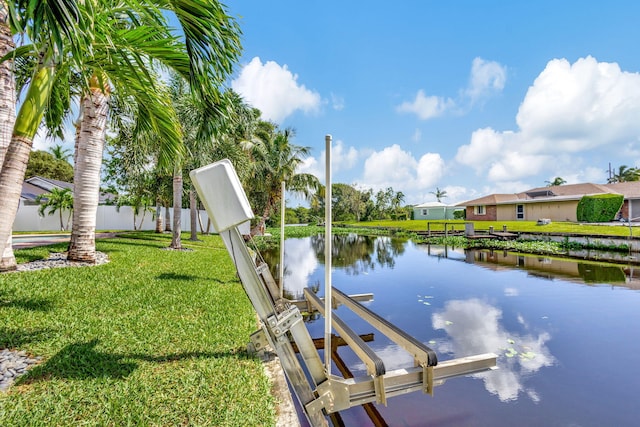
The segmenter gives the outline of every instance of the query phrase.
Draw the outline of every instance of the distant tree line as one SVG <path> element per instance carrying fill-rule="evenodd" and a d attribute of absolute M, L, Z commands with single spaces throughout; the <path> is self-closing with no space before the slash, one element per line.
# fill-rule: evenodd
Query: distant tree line
<path fill-rule="evenodd" d="M 391 187 L 376 192 L 371 189 L 362 190 L 355 185 L 341 183 L 332 184 L 332 213 L 333 221 L 354 221 L 391 220 L 401 220 L 410 219 L 412 210 L 411 206 L 404 206 L 404 194 L 400 191 L 396 191 Z M 318 190 L 310 197 L 310 207 L 301 206 L 285 209 L 285 223 L 323 223 L 325 212 L 325 186 L 319 186 Z M 278 225 L 280 216 L 276 214 L 267 225 Z"/>

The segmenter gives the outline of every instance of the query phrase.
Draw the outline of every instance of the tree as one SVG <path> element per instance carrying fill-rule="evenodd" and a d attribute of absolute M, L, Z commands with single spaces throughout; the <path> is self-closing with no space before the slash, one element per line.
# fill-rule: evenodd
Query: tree
<path fill-rule="evenodd" d="M 640 169 L 633 167 L 629 167 L 626 165 L 620 165 L 617 172 L 616 172 L 608 179 L 608 183 L 630 182 L 635 181 L 640 181 Z"/>
<path fill-rule="evenodd" d="M 0 64 L 0 171 L 2 170 L 5 154 L 10 142 L 15 119 L 16 98 L 15 83 L 13 72 L 13 60 L 6 60 Z M 10 17 L 8 3 L 4 0 L 0 0 L 0 57 L 2 57 L 14 49 L 15 46 L 9 22 Z M 0 271 L 10 269 L 16 264 L 12 249 L 11 232 L 9 232 L 4 247 L 4 251 L 0 251 Z"/>
<path fill-rule="evenodd" d="M 430 194 L 432 194 L 436 196 L 436 198 L 437 202 L 441 202 L 442 199 L 446 197 L 448 197 L 447 194 L 448 193 L 444 190 L 441 190 L 437 187 L 435 192 L 430 192 Z"/>
<path fill-rule="evenodd" d="M 217 88 L 231 71 L 240 51 L 239 30 L 234 20 L 226 14 L 224 7 L 216 1 L 197 0 L 185 1 L 140 2 L 136 10 L 139 14 L 134 20 L 126 7 L 116 13 L 111 2 L 105 1 L 103 5 L 105 13 L 102 20 L 94 19 L 97 28 L 94 46 L 95 63 L 86 63 L 84 71 L 91 75 L 89 89 L 82 94 L 79 137 L 77 141 L 75 186 L 77 198 L 83 204 L 74 207 L 74 221 L 68 258 L 74 260 L 95 261 L 95 214 L 97 206 L 102 152 L 106 131 L 106 116 L 112 89 L 133 99 L 137 109 L 135 131 L 144 138 L 160 135 L 164 148 L 159 152 L 158 164 L 162 169 L 176 164 L 182 155 L 180 147 L 182 142 L 178 121 L 167 92 L 157 82 L 158 78 L 153 71 L 153 64 L 159 63 L 173 70 L 188 80 L 197 100 L 203 104 L 213 106 L 218 98 Z M 184 40 L 171 32 L 164 15 L 165 11 L 175 14 L 184 34 Z"/>
<path fill-rule="evenodd" d="M 7 53 L 1 59 L 6 62 L 13 59 L 15 64 L 25 65 L 17 68 L 25 72 L 17 77 L 18 87 L 28 86 L 14 123 L 9 143 L 4 140 L 1 145 L 6 147 L 0 175 L 0 253 L 4 254 L 0 270 L 11 270 L 16 268 L 15 258 L 7 258 L 5 250 L 10 243 L 11 230 L 17 211 L 21 189 L 34 137 L 45 114 L 56 79 L 56 70 L 65 68 L 61 64 L 77 63 L 86 53 L 85 23 L 76 2 L 72 0 L 53 0 L 37 2 L 15 1 L 2 3 L 0 21 L 2 36 L 0 50 Z M 7 38 L 7 25 L 10 25 L 10 34 L 20 34 L 20 39 L 29 43 L 15 48 Z M 48 117 L 50 125 L 55 126 L 54 117 Z M 4 103 L 12 92 L 9 90 L 4 96 Z"/>
<path fill-rule="evenodd" d="M 362 202 L 360 191 L 352 186 L 345 184 L 337 183 L 332 185 L 332 206 L 333 218 L 338 221 L 353 220 L 359 221 L 364 209 L 364 205 Z"/>
<path fill-rule="evenodd" d="M 250 179 L 252 184 L 248 195 L 256 211 L 260 213 L 257 224 L 252 228 L 252 235 L 261 232 L 264 228 L 265 222 L 270 218 L 283 196 L 281 189 L 281 182 L 285 182 L 288 191 L 296 192 L 309 198 L 319 186 L 318 178 L 310 174 L 302 174 L 297 172 L 297 168 L 310 153 L 310 148 L 296 145 L 291 143 L 295 132 L 291 129 L 279 130 L 276 126 L 263 122 L 261 131 L 257 132 L 259 140 L 253 144 L 251 151 L 253 171 Z"/>
<path fill-rule="evenodd" d="M 55 187 L 48 193 L 42 194 L 36 197 L 36 201 L 41 204 L 38 210 L 39 214 L 44 217 L 46 212 L 47 214 L 52 215 L 57 212 L 59 213 L 60 225 L 60 229 L 63 231 L 68 229 L 69 222 L 71 218 L 71 214 L 73 209 L 73 195 L 70 189 L 66 188 L 61 189 Z M 65 223 L 63 220 L 63 211 L 68 211 L 67 219 Z"/>
<path fill-rule="evenodd" d="M 71 150 L 63 147 L 62 145 L 58 144 L 54 146 L 49 148 L 49 153 L 57 160 L 61 160 L 67 162 L 68 162 L 70 157 L 71 157 Z"/>
<path fill-rule="evenodd" d="M 553 181 L 544 181 L 546 182 L 548 187 L 555 186 L 559 186 L 565 184 L 566 184 L 566 180 L 560 177 L 555 177 Z"/>
<path fill-rule="evenodd" d="M 27 179 L 34 176 L 39 176 L 45 178 L 53 179 L 66 182 L 73 182 L 73 167 L 67 161 L 57 159 L 51 154 L 44 151 L 37 150 L 32 152 L 29 158 L 25 175 Z"/>

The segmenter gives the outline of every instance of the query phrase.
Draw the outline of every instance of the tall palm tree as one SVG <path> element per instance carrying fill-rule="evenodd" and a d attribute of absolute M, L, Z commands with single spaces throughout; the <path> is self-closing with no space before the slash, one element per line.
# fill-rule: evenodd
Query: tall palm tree
<path fill-rule="evenodd" d="M 447 194 L 448 193 L 444 190 L 441 190 L 437 187 L 435 192 L 430 192 L 430 194 L 432 194 L 436 196 L 436 198 L 437 202 L 441 202 L 442 199 L 446 197 L 448 197 Z"/>
<path fill-rule="evenodd" d="M 613 176 L 608 179 L 608 183 L 628 182 L 635 181 L 640 181 L 640 169 L 635 167 L 629 167 L 626 165 L 620 165 L 617 172 L 614 172 Z"/>
<path fill-rule="evenodd" d="M 239 30 L 233 19 L 227 15 L 223 6 L 216 1 L 200 0 L 183 1 L 179 0 L 159 1 L 139 3 L 145 7 L 135 10 L 141 14 L 134 19 L 124 11 L 131 5 L 124 4 L 123 14 L 113 13 L 114 6 L 107 1 L 102 5 L 107 13 L 102 21 L 95 18 L 97 36 L 94 48 L 97 60 L 85 68 L 91 72 L 90 89 L 84 93 L 81 106 L 80 131 L 77 144 L 75 185 L 79 196 L 74 211 L 73 229 L 68 256 L 71 260 L 95 261 L 95 218 L 98 200 L 101 158 L 106 132 L 106 120 L 110 90 L 115 89 L 134 98 L 138 109 L 136 131 L 147 135 L 159 135 L 165 145 L 158 158 L 159 165 L 166 168 L 181 157 L 180 145 L 182 141 L 177 118 L 167 93 L 160 90 L 155 82 L 157 76 L 146 68 L 158 64 L 171 69 L 190 81 L 199 102 L 211 105 L 217 100 L 217 87 L 230 72 L 240 53 Z M 164 15 L 165 11 L 174 13 L 181 25 L 185 41 L 171 33 Z"/>
<path fill-rule="evenodd" d="M 283 197 L 281 184 L 284 180 L 288 191 L 296 192 L 308 198 L 319 188 L 319 180 L 311 174 L 304 174 L 298 173 L 297 169 L 310 153 L 310 148 L 296 145 L 291 143 L 295 132 L 291 129 L 279 130 L 275 127 L 263 124 L 262 131 L 258 133 L 260 138 L 259 142 L 253 145 L 252 152 L 253 160 L 252 164 L 254 169 L 251 180 L 252 185 L 249 196 L 260 215 L 258 222 L 252 230 L 252 235 L 261 232 L 264 228 L 265 223 L 271 216 Z"/>
<path fill-rule="evenodd" d="M 243 167 L 246 156 L 236 138 L 241 133 L 242 137 L 247 132 L 246 127 L 251 127 L 250 118 L 254 117 L 256 122 L 258 116 L 244 102 L 237 94 L 230 90 L 221 93 L 215 106 L 215 115 L 211 110 L 211 106 L 195 102 L 190 93 L 189 85 L 176 75 L 172 80 L 171 88 L 172 100 L 180 122 L 185 146 L 185 155 L 182 162 L 176 162 L 173 181 L 174 185 L 174 216 L 172 242 L 170 247 L 174 249 L 181 249 L 181 208 L 184 189 L 183 175 L 185 170 L 191 170 L 223 158 L 229 158 L 239 170 L 241 176 L 247 167 Z M 187 183 L 187 191 L 189 199 L 190 213 L 191 240 L 197 240 L 197 201 L 195 189 L 189 180 Z"/>
<path fill-rule="evenodd" d="M 23 180 L 34 137 L 43 118 L 51 94 L 54 89 L 55 73 L 61 63 L 75 62 L 83 57 L 86 45 L 84 36 L 85 24 L 75 0 L 56 0 L 36 2 L 18 1 L 0 2 L 3 14 L 8 12 L 8 19 L 4 18 L 0 24 L 3 28 L 2 48 L 10 51 L 2 57 L 2 61 L 19 60 L 29 64 L 26 68 L 31 70 L 27 77 L 20 80 L 28 88 L 22 100 L 22 104 L 15 119 L 9 143 L 4 140 L 1 145 L 7 147 L 0 173 L 0 253 L 6 255 L 5 250 L 10 243 L 11 229 L 16 215 Z M 6 33 L 7 19 L 10 25 L 11 34 L 22 34 L 21 40 L 27 40 L 28 44 L 17 47 L 7 46 Z M 15 259 L 3 258 L 0 270 L 16 269 Z"/>
<path fill-rule="evenodd" d="M 4 161 L 5 153 L 9 145 L 15 120 L 15 109 L 16 103 L 15 82 L 13 72 L 13 61 L 9 60 L 0 63 L 0 171 Z M 0 0 L 0 57 L 4 57 L 8 53 L 13 50 L 15 46 L 9 22 L 10 17 L 8 3 L 4 0 Z M 0 251 L 0 271 L 8 269 L 15 264 L 15 260 L 12 249 L 11 232 L 5 245 L 4 251 Z"/>

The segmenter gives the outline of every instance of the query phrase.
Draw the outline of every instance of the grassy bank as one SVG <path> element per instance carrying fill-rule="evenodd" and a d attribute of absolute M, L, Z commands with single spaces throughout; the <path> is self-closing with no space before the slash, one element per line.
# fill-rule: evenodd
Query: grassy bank
<path fill-rule="evenodd" d="M 275 423 L 275 405 L 260 361 L 247 355 L 245 349 L 249 336 L 256 328 L 255 314 L 236 277 L 235 270 L 218 236 L 204 236 L 202 242 L 182 242 L 193 251 L 167 251 L 171 236 L 139 233 L 127 237 L 98 241 L 97 249 L 110 255 L 111 263 L 95 267 L 65 268 L 0 275 L 0 348 L 20 349 L 44 359 L 5 393 L 0 393 L 0 419 L 2 425 L 199 425 L 222 426 L 270 425 Z M 18 262 L 24 262 L 47 256 L 49 248 L 64 250 L 64 244 L 16 251 Z"/>
<path fill-rule="evenodd" d="M 545 225 L 537 225 L 537 221 L 469 221 L 474 223 L 474 230 L 488 230 L 491 226 L 497 231 L 501 231 L 504 224 L 507 226 L 508 231 L 519 232 L 550 233 L 566 233 L 584 235 L 594 235 L 629 236 L 630 230 L 626 224 L 612 223 L 612 225 L 604 225 L 586 224 L 567 222 L 555 222 Z M 430 223 L 431 230 L 436 231 L 444 230 L 445 223 L 450 230 L 452 225 L 457 230 L 464 230 L 466 221 L 461 220 L 439 221 L 416 220 L 398 221 L 387 221 L 355 222 L 346 224 L 353 227 L 385 227 L 401 229 L 405 231 L 427 231 L 427 223 Z M 634 226 L 632 229 L 633 236 L 640 236 L 640 227 Z"/>

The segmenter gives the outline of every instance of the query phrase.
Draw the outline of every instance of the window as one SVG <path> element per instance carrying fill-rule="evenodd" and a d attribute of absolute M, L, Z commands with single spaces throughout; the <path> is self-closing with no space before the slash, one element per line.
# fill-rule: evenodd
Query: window
<path fill-rule="evenodd" d="M 474 209 L 474 214 L 477 215 L 485 215 L 485 206 L 483 205 L 479 206 L 475 206 Z"/>
<path fill-rule="evenodd" d="M 427 216 L 429 213 L 428 209 L 422 209 L 422 214 L 423 216 Z"/>
<path fill-rule="evenodd" d="M 524 214 L 524 206 L 523 204 L 519 204 L 517 205 L 516 206 L 516 219 L 520 220 L 524 219 L 525 215 Z"/>

